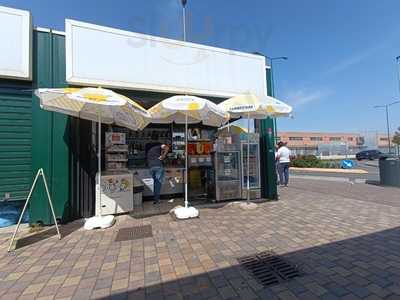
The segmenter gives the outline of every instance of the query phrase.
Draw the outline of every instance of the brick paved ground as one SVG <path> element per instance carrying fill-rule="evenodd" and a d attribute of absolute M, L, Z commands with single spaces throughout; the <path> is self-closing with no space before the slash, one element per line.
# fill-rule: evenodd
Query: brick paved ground
<path fill-rule="evenodd" d="M 347 184 L 331 183 L 316 186 L 314 182 L 295 180 L 290 188 L 281 190 L 281 201 L 260 204 L 258 210 L 243 210 L 231 204 L 222 208 L 202 208 L 200 218 L 188 221 L 175 221 L 168 215 L 137 219 L 128 216 L 120 217 L 116 225 L 110 230 L 86 231 L 78 230 L 80 223 L 72 223 L 62 227 L 65 237 L 60 241 L 54 236 L 42 234 L 37 241 L 24 246 L 12 254 L 6 254 L 7 235 L 0 235 L 0 298 L 5 299 L 62 299 L 99 299 L 103 298 L 124 299 L 355 299 L 400 299 L 400 207 L 393 205 L 400 190 L 361 185 L 353 186 L 357 192 L 354 200 Z M 288 283 L 263 288 L 238 265 L 236 258 L 266 250 L 272 249 L 292 262 L 300 265 L 305 275 Z M 154 237 L 135 241 L 113 242 L 118 228 L 151 223 Z M 359 199 L 364 188 L 367 200 Z"/>

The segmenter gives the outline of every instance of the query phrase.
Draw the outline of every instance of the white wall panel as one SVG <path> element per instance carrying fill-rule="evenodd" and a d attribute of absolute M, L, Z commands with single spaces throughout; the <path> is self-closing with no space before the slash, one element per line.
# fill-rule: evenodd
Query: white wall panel
<path fill-rule="evenodd" d="M 183 93 L 224 97 L 228 97 L 245 92 L 252 92 L 262 97 L 266 92 L 265 61 L 264 57 L 245 53 L 174 40 L 146 35 L 70 20 L 66 20 L 66 77 L 68 82 L 72 84 L 106 86 L 111 87 L 175 93 Z"/>
<path fill-rule="evenodd" d="M 32 33 L 31 16 L 29 11 L 19 10 L 0 6 L 0 78 L 10 78 L 27 80 L 31 80 L 32 76 L 31 58 L 32 54 L 31 39 Z"/>

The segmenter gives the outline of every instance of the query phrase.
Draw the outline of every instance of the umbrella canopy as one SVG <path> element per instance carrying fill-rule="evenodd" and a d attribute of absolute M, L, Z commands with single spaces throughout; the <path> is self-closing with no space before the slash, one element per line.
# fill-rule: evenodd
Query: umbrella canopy
<path fill-rule="evenodd" d="M 260 98 L 252 94 L 242 94 L 244 95 L 239 95 L 226 100 L 219 104 L 218 106 L 230 114 L 232 118 L 243 117 L 255 119 L 263 119 L 268 116 L 279 117 L 289 116 L 292 111 L 292 107 L 288 105 L 281 101 L 269 96 L 267 96 Z"/>
<path fill-rule="evenodd" d="M 248 94 L 239 95 L 226 100 L 219 104 L 220 108 L 228 112 L 233 117 L 244 117 L 248 119 L 248 132 L 250 132 L 250 119 L 263 119 L 269 116 L 276 117 L 290 116 L 292 111 L 292 107 L 272 97 L 266 96 L 261 99 L 252 94 L 248 93 Z M 247 148 L 245 152 L 247 152 L 247 162 L 245 167 L 247 172 L 247 203 L 250 199 L 250 135 L 248 134 L 247 143 Z"/>
<path fill-rule="evenodd" d="M 199 123 L 201 122 L 205 125 L 217 127 L 221 126 L 229 120 L 229 114 L 217 105 L 210 101 L 199 97 L 184 95 L 178 95 L 165 99 L 148 110 L 152 117 L 154 123 L 174 123 L 185 124 L 185 196 L 185 207 L 179 208 L 175 210 L 176 218 L 183 218 L 198 217 L 198 211 L 193 207 L 188 207 L 188 137 L 188 123 Z"/>
<path fill-rule="evenodd" d="M 207 99 L 193 96 L 181 95 L 177 95 L 166 99 L 160 102 L 149 109 L 149 112 L 152 116 L 154 123 L 173 123 L 184 124 L 187 122 L 188 124 L 199 123 L 201 122 L 206 125 L 218 127 L 225 123 L 229 120 L 229 114 L 220 107 Z"/>
<path fill-rule="evenodd" d="M 151 116 L 145 109 L 135 102 L 130 99 L 111 90 L 100 88 L 61 88 L 59 89 L 38 89 L 35 93 L 40 99 L 41 108 L 47 110 L 61 113 L 80 118 L 90 120 L 97 122 L 100 115 L 101 123 L 114 124 L 134 130 L 142 129 L 147 126 L 150 121 Z"/>
<path fill-rule="evenodd" d="M 100 215 L 87 219 L 84 226 L 86 229 L 105 228 L 112 226 L 115 220 L 113 216 L 102 216 L 101 209 L 102 205 L 101 188 L 101 123 L 105 123 L 109 124 L 114 123 L 120 126 L 123 126 L 133 130 L 143 129 L 150 121 L 151 115 L 141 106 L 130 99 L 124 96 L 107 89 L 97 88 L 63 88 L 59 89 L 39 89 L 34 92 L 40 99 L 40 105 L 42 109 L 61 113 L 80 118 L 98 122 L 98 170 L 99 198 Z"/>

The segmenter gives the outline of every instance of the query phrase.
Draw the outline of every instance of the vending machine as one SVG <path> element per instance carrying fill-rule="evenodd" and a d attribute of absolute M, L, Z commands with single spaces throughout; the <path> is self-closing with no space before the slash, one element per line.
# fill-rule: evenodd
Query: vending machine
<path fill-rule="evenodd" d="M 249 175 L 250 195 L 250 199 L 257 199 L 261 198 L 261 194 L 260 155 L 259 134 L 255 133 L 241 133 L 240 136 L 241 170 L 242 170 L 241 174 L 242 196 L 243 199 L 247 199 L 247 178 L 248 148 L 250 149 L 249 166 Z M 249 136 L 249 142 L 248 139 L 248 134 Z"/>

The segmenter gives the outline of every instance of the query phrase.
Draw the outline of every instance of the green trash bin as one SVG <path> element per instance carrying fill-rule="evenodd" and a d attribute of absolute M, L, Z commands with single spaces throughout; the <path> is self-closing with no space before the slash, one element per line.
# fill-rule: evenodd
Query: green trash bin
<path fill-rule="evenodd" d="M 388 158 L 386 159 L 381 159 L 379 160 L 380 182 L 382 185 L 400 187 L 400 159 Z"/>

